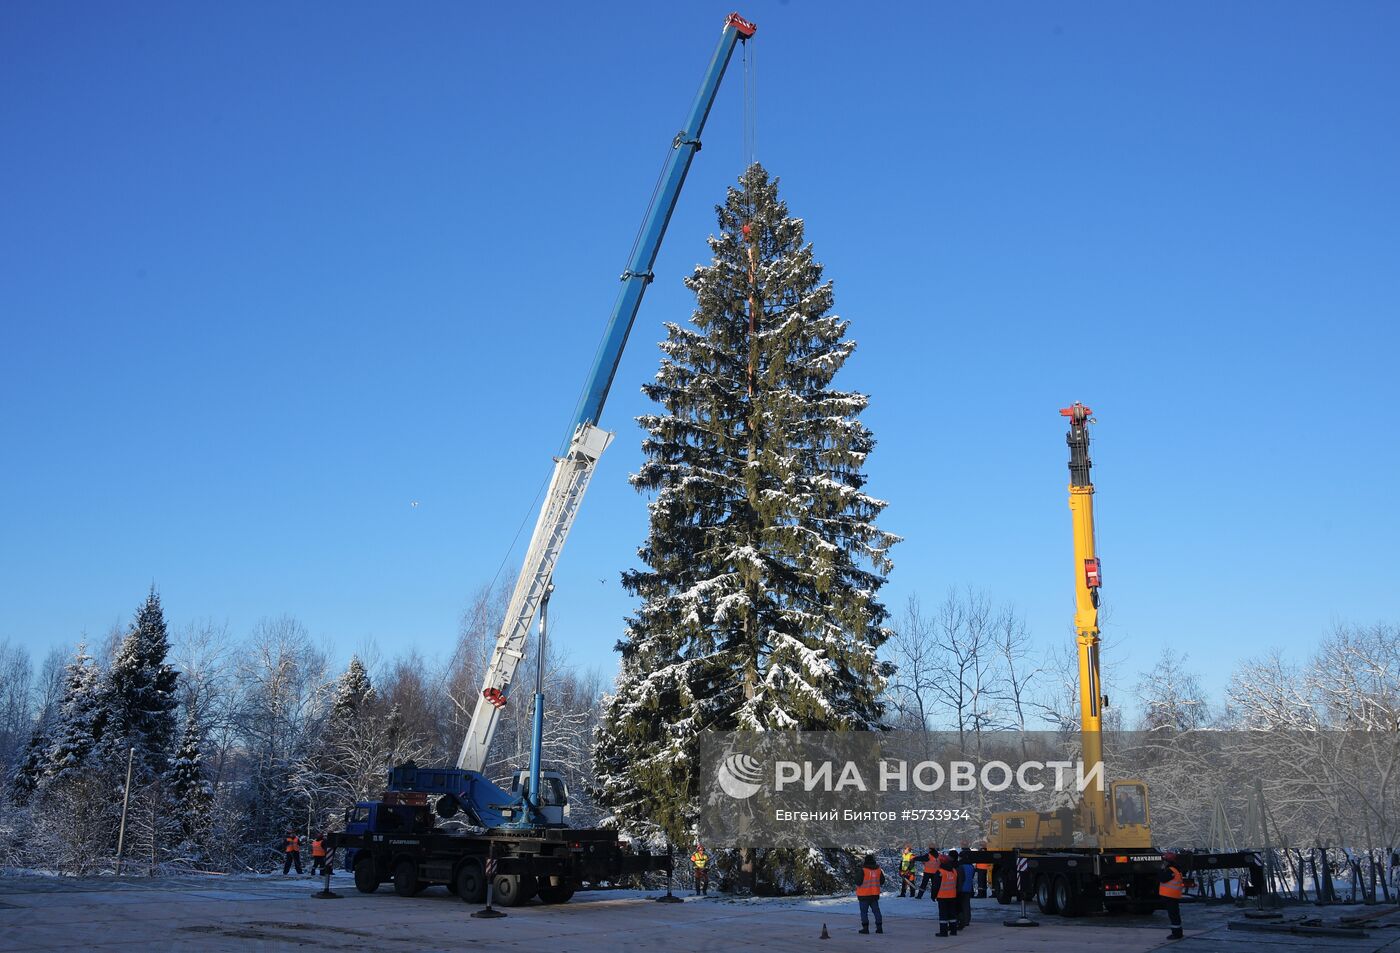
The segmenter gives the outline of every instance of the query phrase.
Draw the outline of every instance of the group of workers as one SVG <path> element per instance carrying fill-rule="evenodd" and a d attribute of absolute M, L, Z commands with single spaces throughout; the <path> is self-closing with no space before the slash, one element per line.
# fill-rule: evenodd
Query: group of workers
<path fill-rule="evenodd" d="M 927 890 L 939 908 L 939 937 L 952 936 L 971 925 L 971 900 L 974 894 L 985 897 L 989 864 L 959 861 L 959 850 L 940 851 L 936 845 L 930 844 L 924 854 L 915 854 L 911 845 L 906 842 L 901 853 L 899 868 L 901 888 L 899 896 L 921 900 Z M 869 916 L 873 913 L 876 924 L 876 933 L 883 933 L 882 915 L 879 906 L 880 886 L 885 880 L 873 855 L 866 855 L 857 892 L 860 905 L 861 933 L 869 933 Z M 960 849 L 964 855 L 972 849 L 964 841 Z M 915 883 L 917 872 L 922 869 L 922 878 L 916 890 Z"/>
<path fill-rule="evenodd" d="M 942 852 L 932 843 L 925 853 L 916 855 L 908 842 L 901 852 L 899 868 L 901 887 L 899 896 L 922 900 L 926 889 L 937 903 L 939 920 L 938 937 L 954 936 L 971 925 L 971 901 L 974 896 L 986 897 L 991 864 L 960 861 L 960 852 L 965 857 L 972 850 L 965 840 L 959 849 Z M 856 888 L 861 926 L 859 933 L 868 935 L 871 915 L 875 922 L 875 933 L 883 934 L 883 919 L 879 904 L 881 891 L 886 878 L 874 855 L 868 853 L 864 858 Z M 1185 891 L 1186 879 L 1177 854 L 1172 850 L 1163 853 L 1164 866 L 1159 876 L 1158 899 L 1167 912 L 1171 928 L 1169 939 L 1184 938 L 1180 913 L 1180 902 Z M 915 891 L 916 873 L 921 867 L 923 877 Z"/>
<path fill-rule="evenodd" d="M 288 830 L 283 837 L 281 848 L 283 855 L 283 864 L 282 875 L 287 875 L 294 865 L 297 874 L 303 874 L 301 852 L 303 839 L 293 831 Z M 311 876 L 315 876 L 319 873 L 329 873 L 330 869 L 328 861 L 327 834 L 322 833 L 312 836 L 310 842 L 312 861 Z"/>

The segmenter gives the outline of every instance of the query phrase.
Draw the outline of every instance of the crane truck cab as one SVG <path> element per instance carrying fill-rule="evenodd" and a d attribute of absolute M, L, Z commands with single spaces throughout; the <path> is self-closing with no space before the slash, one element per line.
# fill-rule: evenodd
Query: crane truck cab
<path fill-rule="evenodd" d="M 413 835 L 432 831 L 436 825 L 432 811 L 428 808 L 426 798 L 398 792 L 385 792 L 382 800 L 358 802 L 346 812 L 344 832 L 333 840 L 333 845 L 346 844 L 342 857 L 343 870 L 356 873 L 357 880 L 370 875 L 357 872 L 356 864 L 359 848 L 351 846 L 346 842 L 347 834 L 352 844 L 372 835 Z"/>
<path fill-rule="evenodd" d="M 538 801 L 534 802 L 530 795 L 530 770 L 522 769 L 513 776 L 510 790 L 511 796 L 523 803 L 531 800 L 535 805 L 538 813 L 547 827 L 565 827 L 570 814 L 568 790 L 564 777 L 557 771 L 543 769 L 540 773 L 540 789 L 541 795 Z"/>
<path fill-rule="evenodd" d="M 1083 800 L 1074 808 L 1064 808 L 1047 812 L 1023 811 L 993 813 L 988 825 L 986 840 L 988 850 L 1041 850 L 1084 846 L 1128 850 L 1150 849 L 1152 845 L 1147 786 L 1140 780 L 1121 780 L 1110 783 L 1109 810 L 1102 814 L 1104 821 L 1101 826 L 1094 823 L 1096 813 L 1085 809 Z"/>

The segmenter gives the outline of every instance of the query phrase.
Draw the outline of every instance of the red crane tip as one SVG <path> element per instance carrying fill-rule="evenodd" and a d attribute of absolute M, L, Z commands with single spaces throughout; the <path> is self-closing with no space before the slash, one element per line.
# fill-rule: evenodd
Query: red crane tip
<path fill-rule="evenodd" d="M 732 12 L 726 19 L 726 26 L 733 26 L 744 38 L 751 37 L 756 31 L 756 25 L 744 18 L 736 12 Z"/>

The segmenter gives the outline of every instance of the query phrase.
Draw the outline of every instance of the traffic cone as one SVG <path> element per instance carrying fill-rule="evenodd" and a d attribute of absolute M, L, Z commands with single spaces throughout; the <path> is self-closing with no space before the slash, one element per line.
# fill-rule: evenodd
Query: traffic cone
<path fill-rule="evenodd" d="M 821 933 L 819 939 L 826 940 L 831 938 L 828 932 L 827 925 L 823 922 Z"/>

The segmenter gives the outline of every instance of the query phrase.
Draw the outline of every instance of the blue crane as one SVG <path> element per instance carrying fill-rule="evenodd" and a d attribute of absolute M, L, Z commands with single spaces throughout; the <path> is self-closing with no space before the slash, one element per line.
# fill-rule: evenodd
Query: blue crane
<path fill-rule="evenodd" d="M 568 451 L 558 459 L 543 503 L 458 757 L 456 769 L 396 768 L 391 774 L 391 789 L 448 795 L 439 801 L 439 811 L 460 806 L 484 826 L 562 826 L 567 796 L 560 777 L 540 770 L 543 723 L 543 684 L 537 673 L 530 767 L 517 773 L 510 793 L 500 789 L 481 774 L 501 711 L 509 701 L 512 686 L 536 611 L 541 613 L 539 660 L 542 664 L 548 599 L 554 569 L 597 463 L 614 436 L 597 426 L 623 351 L 647 287 L 653 279 L 653 266 L 694 156 L 701 149 L 701 134 L 736 46 L 754 35 L 756 26 L 734 12 L 725 19 L 722 33 L 682 128 L 673 138 L 657 192 L 644 220 L 617 299 L 568 436 Z"/>

